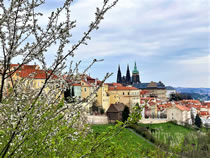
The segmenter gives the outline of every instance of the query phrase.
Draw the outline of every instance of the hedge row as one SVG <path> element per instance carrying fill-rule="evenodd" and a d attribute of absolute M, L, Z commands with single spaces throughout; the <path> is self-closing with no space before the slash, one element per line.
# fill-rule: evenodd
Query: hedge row
<path fill-rule="evenodd" d="M 133 124 L 134 125 L 130 125 L 129 128 L 132 128 L 137 133 L 144 137 L 145 139 L 149 140 L 149 141 L 163 149 L 167 150 L 168 149 L 168 145 L 163 143 L 162 143 L 156 139 L 155 138 L 151 133 L 150 131 L 151 129 L 150 130 L 145 127 L 139 125 Z"/>
<path fill-rule="evenodd" d="M 134 129 L 135 131 L 136 132 L 144 137 L 153 143 L 156 143 L 156 140 L 155 139 L 151 134 L 146 127 L 144 127 L 137 125 L 133 124 L 135 125 L 130 125 L 130 128 Z"/>

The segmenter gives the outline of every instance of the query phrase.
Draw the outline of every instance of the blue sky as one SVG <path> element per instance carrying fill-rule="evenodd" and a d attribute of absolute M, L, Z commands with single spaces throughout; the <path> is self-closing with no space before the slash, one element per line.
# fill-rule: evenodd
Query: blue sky
<path fill-rule="evenodd" d="M 107 80 L 115 83 L 118 64 L 120 64 L 122 73 L 125 75 L 127 64 L 131 65 L 129 70 L 133 70 L 135 60 L 140 73 L 141 82 L 162 81 L 166 85 L 188 87 L 210 87 L 210 38 L 210 0 L 119 0 L 119 3 L 105 16 L 105 20 L 100 25 L 100 29 L 91 34 L 92 39 L 87 46 L 82 46 L 75 54 L 74 61 L 82 60 L 81 70 L 83 69 L 95 58 L 100 59 L 104 59 L 104 61 L 93 66 L 89 73 L 94 77 L 101 79 L 108 72 L 112 72 L 115 74 Z M 72 31 L 73 37 L 72 42 L 78 41 L 82 35 L 87 29 L 89 24 L 94 18 L 95 8 L 100 5 L 103 0 L 78 0 L 73 3 L 72 8 L 72 19 L 77 20 L 77 27 Z M 50 11 L 60 6 L 63 0 L 46 0 L 46 4 L 41 9 L 45 14 L 45 16 L 49 15 Z M 53 48 L 51 48 L 52 53 L 48 56 L 49 62 L 53 56 Z M 40 21 L 44 24 L 46 23 L 44 16 Z"/>

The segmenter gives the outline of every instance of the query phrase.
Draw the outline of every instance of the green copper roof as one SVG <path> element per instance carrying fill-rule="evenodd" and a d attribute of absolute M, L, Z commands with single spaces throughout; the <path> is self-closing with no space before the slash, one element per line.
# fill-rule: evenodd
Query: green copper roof
<path fill-rule="evenodd" d="M 135 63 L 133 73 L 135 74 L 140 72 L 137 70 L 136 61 Z"/>

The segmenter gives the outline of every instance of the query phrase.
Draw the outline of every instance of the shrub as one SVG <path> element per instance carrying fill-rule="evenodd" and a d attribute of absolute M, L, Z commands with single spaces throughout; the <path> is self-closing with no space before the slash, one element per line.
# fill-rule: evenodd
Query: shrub
<path fill-rule="evenodd" d="M 202 124 L 201 118 L 200 118 L 198 114 L 197 113 L 195 120 L 195 125 L 199 128 L 201 128 Z"/>
<path fill-rule="evenodd" d="M 102 107 L 100 110 L 100 114 L 104 114 L 104 109 Z"/>
<path fill-rule="evenodd" d="M 175 125 L 179 125 L 178 124 L 176 120 L 173 120 L 168 122 L 171 123 Z"/>
<path fill-rule="evenodd" d="M 137 125 L 131 125 L 130 127 L 136 131 L 136 132 L 144 137 L 153 143 L 155 143 L 155 139 L 151 134 L 146 127 L 144 127 Z"/>
<path fill-rule="evenodd" d="M 129 116 L 130 111 L 128 107 L 126 105 L 125 108 L 122 114 L 123 120 L 123 122 L 127 121 L 127 119 Z"/>

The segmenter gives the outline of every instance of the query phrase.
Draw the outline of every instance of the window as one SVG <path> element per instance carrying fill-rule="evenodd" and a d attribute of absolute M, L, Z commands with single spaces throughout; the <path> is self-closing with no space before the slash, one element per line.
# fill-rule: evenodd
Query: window
<path fill-rule="evenodd" d="M 129 95 L 130 95 L 129 91 L 128 94 Z"/>
<path fill-rule="evenodd" d="M 84 88 L 85 93 L 86 92 L 86 88 Z"/>
<path fill-rule="evenodd" d="M 123 94 L 124 96 L 124 91 Z"/>

